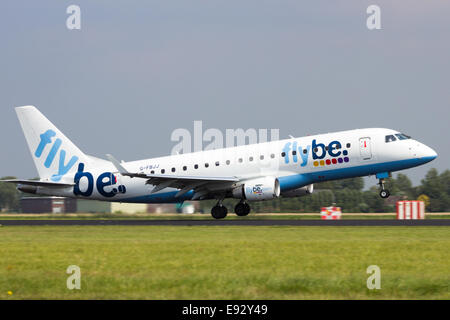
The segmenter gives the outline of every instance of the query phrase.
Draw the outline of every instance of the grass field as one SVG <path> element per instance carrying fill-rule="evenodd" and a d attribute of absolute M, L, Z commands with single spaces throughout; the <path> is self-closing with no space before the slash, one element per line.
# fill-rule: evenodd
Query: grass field
<path fill-rule="evenodd" d="M 72 226 L 50 227 L 0 227 L 0 299 L 449 299 L 450 272 L 450 229 L 446 227 L 201 227 L 138 226 L 128 227 L 118 226 L 84 227 Z M 378 265 L 381 269 L 381 290 L 369 290 L 366 286 L 367 277 L 366 268 L 370 265 Z M 78 265 L 81 269 L 81 290 L 67 290 L 66 285 L 68 265 Z"/>

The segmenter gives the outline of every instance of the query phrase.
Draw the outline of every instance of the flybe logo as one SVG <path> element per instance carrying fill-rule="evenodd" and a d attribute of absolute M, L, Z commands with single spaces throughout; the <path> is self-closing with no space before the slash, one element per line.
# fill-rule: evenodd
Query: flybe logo
<path fill-rule="evenodd" d="M 52 147 L 45 160 L 44 165 L 46 168 L 50 168 L 56 157 L 59 152 L 58 172 L 51 176 L 51 180 L 56 182 L 61 180 L 62 176 L 69 172 L 69 171 L 79 159 L 77 156 L 72 156 L 68 162 L 65 162 L 66 158 L 66 151 L 61 148 L 62 140 L 58 137 L 54 142 Z M 37 158 L 41 157 L 45 148 L 48 144 L 52 143 L 52 138 L 56 136 L 56 132 L 52 130 L 48 130 L 40 135 L 40 142 L 36 149 L 34 154 Z"/>
<path fill-rule="evenodd" d="M 95 187 L 100 195 L 107 198 L 113 197 L 118 193 L 126 193 L 126 188 L 123 184 L 116 187 L 117 183 L 117 178 L 112 172 L 105 172 L 99 175 L 95 181 L 93 176 L 90 172 L 84 171 L 85 167 L 84 163 L 79 163 L 78 170 L 74 176 L 74 181 L 75 185 L 73 190 L 74 194 L 87 197 L 91 196 Z M 60 138 L 56 138 L 54 142 L 51 140 L 56 136 L 56 132 L 52 130 L 48 130 L 40 135 L 40 142 L 35 151 L 34 155 L 39 159 L 43 154 L 44 150 L 47 145 L 53 143 L 53 144 L 45 160 L 44 165 L 46 168 L 50 168 L 59 153 L 58 172 L 51 176 L 51 180 L 56 182 L 61 180 L 64 175 L 67 174 L 79 159 L 77 156 L 72 156 L 66 164 L 66 158 L 67 152 L 62 147 L 62 141 Z"/>
<path fill-rule="evenodd" d="M 74 187 L 74 194 L 76 195 L 88 197 L 92 195 L 95 186 L 99 194 L 104 197 L 109 198 L 114 197 L 118 193 L 126 193 L 126 189 L 125 185 L 119 185 L 116 189 L 117 180 L 116 176 L 110 172 L 105 172 L 99 175 L 94 184 L 94 176 L 89 172 L 84 172 L 84 163 L 80 163 L 78 166 L 78 170 L 74 177 L 75 186 Z M 80 187 L 80 183 L 84 186 L 84 190 Z M 81 183 L 81 179 L 84 178 L 85 182 Z"/>
<path fill-rule="evenodd" d="M 263 189 L 261 184 L 257 184 L 259 185 L 254 186 L 252 189 L 253 194 L 261 195 L 263 193 Z"/>
<path fill-rule="evenodd" d="M 287 142 L 283 148 L 282 157 L 283 155 L 285 164 L 289 164 L 292 156 L 292 163 L 299 163 L 303 167 L 308 164 L 310 153 L 315 167 L 336 164 L 340 164 L 345 162 L 349 162 L 348 150 L 342 148 L 342 144 L 336 140 L 331 142 L 327 145 L 318 142 L 314 139 L 311 145 L 301 146 L 296 142 Z"/>

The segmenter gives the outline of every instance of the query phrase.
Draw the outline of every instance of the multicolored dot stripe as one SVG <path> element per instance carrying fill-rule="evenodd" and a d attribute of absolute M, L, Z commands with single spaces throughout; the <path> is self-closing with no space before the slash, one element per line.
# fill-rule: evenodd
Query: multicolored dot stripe
<path fill-rule="evenodd" d="M 339 158 L 335 159 L 337 158 L 322 160 L 318 161 L 314 161 L 313 164 L 316 167 L 320 165 L 321 166 L 329 165 L 334 164 L 340 164 L 346 162 L 346 163 L 349 162 L 349 158 L 347 157 L 342 157 L 344 158 L 339 157 Z"/>

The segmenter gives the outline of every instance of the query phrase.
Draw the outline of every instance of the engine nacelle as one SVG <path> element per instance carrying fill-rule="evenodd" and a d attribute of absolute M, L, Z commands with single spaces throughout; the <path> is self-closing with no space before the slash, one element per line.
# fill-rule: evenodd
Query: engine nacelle
<path fill-rule="evenodd" d="M 245 199 L 249 201 L 271 200 L 280 196 L 280 185 L 278 179 L 274 177 L 269 176 L 267 177 L 252 179 L 247 181 L 240 186 L 233 189 L 232 193 L 234 198 Z"/>
<path fill-rule="evenodd" d="M 281 195 L 282 197 L 286 198 L 299 197 L 308 195 L 313 193 L 313 184 L 312 184 L 299 188 L 283 192 Z"/>

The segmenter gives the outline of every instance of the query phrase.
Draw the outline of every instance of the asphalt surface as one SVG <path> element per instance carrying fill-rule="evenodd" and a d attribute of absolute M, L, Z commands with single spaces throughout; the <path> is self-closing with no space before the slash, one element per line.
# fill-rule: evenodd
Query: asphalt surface
<path fill-rule="evenodd" d="M 46 225 L 53 226 L 450 226 L 450 219 L 411 220 L 226 220 L 228 219 L 220 220 L 141 220 L 137 219 L 123 220 L 97 220 L 81 219 L 79 220 L 0 220 L 0 225 L 5 226 L 42 226 Z"/>

